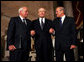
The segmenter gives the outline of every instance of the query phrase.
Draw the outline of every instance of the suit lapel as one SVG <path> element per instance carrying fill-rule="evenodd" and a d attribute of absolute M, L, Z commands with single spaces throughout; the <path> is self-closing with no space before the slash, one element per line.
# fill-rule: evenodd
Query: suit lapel
<path fill-rule="evenodd" d="M 27 25 L 23 23 L 19 16 L 18 17 L 18 22 L 22 27 L 27 28 Z M 27 21 L 26 20 L 26 22 L 27 22 Z"/>
<path fill-rule="evenodd" d="M 19 23 L 22 24 L 23 24 L 23 23 L 20 17 L 18 16 Z M 26 18 L 26 23 L 28 23 L 27 20 Z M 26 24 L 23 25 L 28 26 Z"/>
<path fill-rule="evenodd" d="M 67 21 L 67 16 L 66 16 L 63 23 L 63 28 L 67 23 L 66 24 Z"/>
<path fill-rule="evenodd" d="M 38 27 L 42 30 L 40 24 L 39 19 L 37 19 L 37 23 Z"/>
<path fill-rule="evenodd" d="M 22 21 L 18 15 L 18 19 L 19 23 L 22 23 Z"/>
<path fill-rule="evenodd" d="M 43 29 L 43 30 L 46 29 L 47 21 L 46 17 L 45 19 L 45 23 Z"/>
<path fill-rule="evenodd" d="M 40 29 L 41 30 L 42 30 L 40 24 L 39 19 L 37 19 L 37 24 Z M 47 21 L 46 17 L 45 19 L 45 23 L 43 29 L 43 30 L 46 29 Z"/>
<path fill-rule="evenodd" d="M 38 20 L 41 31 L 42 30 L 44 30 L 45 29 L 47 24 L 45 23 L 47 23 L 47 19 L 45 17 L 45 22 L 43 28 L 44 29 L 41 29 L 40 23 L 38 18 Z"/>

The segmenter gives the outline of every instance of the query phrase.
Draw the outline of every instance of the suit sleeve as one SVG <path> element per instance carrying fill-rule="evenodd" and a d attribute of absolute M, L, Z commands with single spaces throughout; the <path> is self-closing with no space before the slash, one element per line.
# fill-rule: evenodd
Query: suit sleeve
<path fill-rule="evenodd" d="M 55 18 L 52 22 L 52 28 L 55 30 Z M 56 34 L 54 30 L 54 33 L 51 35 L 56 36 L 54 35 Z"/>
<path fill-rule="evenodd" d="M 52 22 L 53 24 L 52 26 L 55 30 L 55 24 L 57 23 L 56 20 L 58 19 L 54 19 Z"/>
<path fill-rule="evenodd" d="M 9 45 L 13 45 L 14 43 L 14 34 L 15 30 L 14 32 L 15 28 L 14 18 L 11 18 L 8 26 L 7 37 L 7 48 Z"/>
<path fill-rule="evenodd" d="M 77 44 L 76 39 L 76 27 L 75 22 L 73 17 L 71 20 L 72 21 L 71 24 L 71 40 L 73 45 L 76 45 Z"/>
<path fill-rule="evenodd" d="M 35 30 L 34 27 L 34 21 L 32 21 L 31 24 L 31 30 Z M 32 38 L 36 37 L 34 36 L 36 35 L 32 36 Z"/>
<path fill-rule="evenodd" d="M 31 24 L 31 30 L 34 30 L 34 21 L 32 21 Z"/>
<path fill-rule="evenodd" d="M 53 28 L 54 30 L 54 25 L 52 20 L 50 25 L 52 26 L 49 28 Z M 54 37 L 55 33 L 55 32 L 53 32 L 52 34 Z"/>

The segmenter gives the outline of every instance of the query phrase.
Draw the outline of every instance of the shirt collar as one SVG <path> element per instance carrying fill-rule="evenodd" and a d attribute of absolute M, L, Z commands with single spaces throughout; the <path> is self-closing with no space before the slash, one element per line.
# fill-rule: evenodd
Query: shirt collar
<path fill-rule="evenodd" d="M 64 14 L 61 18 L 61 20 L 64 20 L 65 19 L 65 15 Z"/>
<path fill-rule="evenodd" d="M 45 16 L 43 19 L 43 23 L 45 23 Z M 39 20 L 41 24 L 41 18 L 42 20 L 41 16 L 39 19 Z"/>
<path fill-rule="evenodd" d="M 23 17 L 19 15 L 19 16 L 21 19 L 21 20 L 25 19 Z"/>
<path fill-rule="evenodd" d="M 19 16 L 22 21 L 22 23 L 24 18 L 23 17 L 19 15 Z"/>

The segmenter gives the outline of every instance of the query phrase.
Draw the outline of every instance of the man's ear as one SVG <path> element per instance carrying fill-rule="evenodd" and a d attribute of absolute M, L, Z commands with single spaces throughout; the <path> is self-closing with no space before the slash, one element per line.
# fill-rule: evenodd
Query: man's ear
<path fill-rule="evenodd" d="M 63 9 L 61 12 L 62 13 L 64 13 Z"/>

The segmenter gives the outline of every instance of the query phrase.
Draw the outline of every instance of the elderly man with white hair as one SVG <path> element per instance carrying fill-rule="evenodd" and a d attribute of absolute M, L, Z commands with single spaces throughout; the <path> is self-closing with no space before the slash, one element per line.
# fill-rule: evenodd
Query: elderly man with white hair
<path fill-rule="evenodd" d="M 30 49 L 31 45 L 30 33 L 31 29 L 31 22 L 28 18 L 27 20 L 28 12 L 28 8 L 26 7 L 21 7 L 19 10 L 19 16 L 15 17 L 11 17 L 8 28 L 7 35 L 7 48 L 10 52 L 10 61 L 27 61 L 28 59 Z"/>

